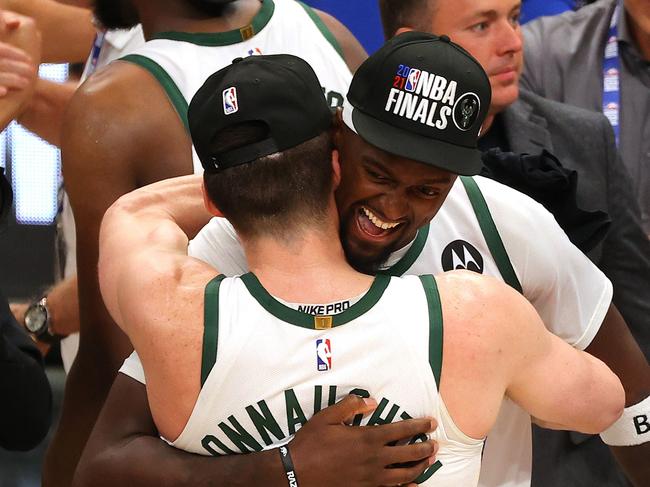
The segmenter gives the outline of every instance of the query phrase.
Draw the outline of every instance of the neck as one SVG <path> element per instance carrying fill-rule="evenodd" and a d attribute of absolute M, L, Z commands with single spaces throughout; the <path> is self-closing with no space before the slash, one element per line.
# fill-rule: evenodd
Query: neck
<path fill-rule="evenodd" d="M 645 31 L 635 20 L 632 15 L 626 12 L 626 17 L 628 25 L 637 48 L 643 57 L 646 61 L 650 61 L 650 32 Z"/>
<path fill-rule="evenodd" d="M 210 33 L 226 32 L 248 25 L 260 9 L 262 4 L 261 0 L 238 0 L 226 5 L 222 15 L 218 17 L 211 17 L 198 11 L 185 1 L 172 0 L 164 3 L 164 7 L 158 2 L 146 2 L 139 6 L 139 13 L 144 33 L 147 40 L 156 33 L 173 31 L 177 32 Z"/>
<path fill-rule="evenodd" d="M 486 117 L 481 129 L 480 137 L 482 137 L 489 132 L 490 129 L 494 121 L 495 115 L 497 114 L 489 113 Z"/>
<path fill-rule="evenodd" d="M 308 227 L 298 231 L 289 241 L 269 236 L 252 239 L 241 238 L 247 258 L 250 270 L 254 272 L 269 293 L 287 301 L 301 303 L 323 303 L 350 298 L 364 292 L 372 282 L 372 278 L 354 271 L 347 262 L 338 235 L 338 218 L 328 218 L 327 223 L 316 227 Z"/>

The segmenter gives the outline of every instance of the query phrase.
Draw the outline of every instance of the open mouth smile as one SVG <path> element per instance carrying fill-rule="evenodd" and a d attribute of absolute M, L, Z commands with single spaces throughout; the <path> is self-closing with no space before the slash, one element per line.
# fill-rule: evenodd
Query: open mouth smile
<path fill-rule="evenodd" d="M 373 211 L 366 207 L 361 207 L 358 213 L 357 223 L 362 232 L 367 235 L 374 238 L 383 237 L 395 231 L 403 222 L 395 221 L 388 221 L 383 219 L 376 215 Z"/>

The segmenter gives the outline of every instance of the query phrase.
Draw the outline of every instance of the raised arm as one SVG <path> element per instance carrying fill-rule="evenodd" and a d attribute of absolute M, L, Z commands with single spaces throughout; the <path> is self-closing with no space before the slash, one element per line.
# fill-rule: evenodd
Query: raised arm
<path fill-rule="evenodd" d="M 92 44 L 96 32 L 92 22 L 92 15 L 89 9 L 77 7 L 53 0 L 0 0 L 0 9 L 6 9 L 30 17 L 35 21 L 43 36 L 43 45 L 42 62 L 52 63 L 85 62 Z"/>
<path fill-rule="evenodd" d="M 0 75 L 0 81 L 6 94 L 0 100 L 0 127 L 4 128 L 13 119 L 21 114 L 32 95 L 36 79 L 37 68 L 40 57 L 41 45 L 40 33 L 34 21 L 28 17 L 5 11 L 0 11 L 0 54 L 3 58 L 3 66 Z"/>

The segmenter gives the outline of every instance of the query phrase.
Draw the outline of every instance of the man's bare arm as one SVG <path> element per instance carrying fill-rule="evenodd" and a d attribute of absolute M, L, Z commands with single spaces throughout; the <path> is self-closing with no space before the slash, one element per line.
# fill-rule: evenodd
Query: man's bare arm
<path fill-rule="evenodd" d="M 60 145 L 61 132 L 64 114 L 67 106 L 79 84 L 73 81 L 59 83 L 38 78 L 34 91 L 21 114 L 17 119 L 19 123 L 53 145 Z"/>
<path fill-rule="evenodd" d="M 634 339 L 618 310 L 612 304 L 598 333 L 590 345 L 586 350 L 590 353 L 604 361 L 620 378 L 624 388 L 626 397 L 625 403 L 626 407 L 636 404 L 650 395 L 650 365 Z M 650 484 L 650 466 L 647 461 L 650 456 L 650 441 L 637 446 L 621 447 L 609 447 L 630 480 L 635 486 L 642 487 Z"/>
<path fill-rule="evenodd" d="M 351 72 L 354 73 L 359 66 L 368 56 L 364 48 L 349 30 L 341 22 L 331 15 L 325 12 L 315 9 L 315 11 L 330 30 L 336 39 L 340 46 L 345 60 Z"/>
<path fill-rule="evenodd" d="M 74 6 L 52 0 L 0 0 L 0 9 L 6 9 L 33 18 L 41 32 L 43 37 L 43 45 L 42 62 L 51 63 L 82 62 L 86 60 L 96 32 L 92 22 L 92 15 L 89 9 Z"/>
<path fill-rule="evenodd" d="M 80 324 L 81 331 L 79 352 L 67 378 L 61 421 L 46 457 L 43 481 L 45 486 L 52 485 L 57 487 L 69 485 L 78 459 L 119 367 L 131 349 L 129 341 L 111 319 L 103 304 L 97 279 L 98 239 L 100 223 L 105 211 L 119 196 L 150 182 L 191 172 L 190 144 L 183 127 L 166 96 L 154 78 L 136 66 L 125 63 L 114 63 L 88 80 L 75 94 L 66 113 L 62 134 L 62 150 L 64 177 L 75 217 L 77 232 L 77 252 Z"/>
<path fill-rule="evenodd" d="M 30 78 L 27 84 L 21 84 L 21 88 L 11 89 L 0 99 L 0 127 L 3 128 L 24 110 L 27 102 L 33 93 L 37 70 L 37 65 L 40 58 L 40 33 L 34 21 L 27 17 L 10 12 L 0 11 L 0 41 L 8 45 L 8 49 L 20 49 L 28 58 L 26 68 L 19 71 L 25 77 Z M 2 68 L 3 74 L 17 76 L 16 71 L 6 66 Z M 3 59 L 3 63 L 11 63 L 13 59 Z M 11 72 L 6 73 L 7 69 Z"/>
<path fill-rule="evenodd" d="M 224 485 L 235 487 L 251 486 L 286 487 L 287 482 L 277 450 L 248 454 L 217 457 L 205 457 L 178 450 L 160 440 L 149 410 L 145 385 L 119 373 L 82 457 L 74 481 L 74 486 L 112 487 L 116 485 L 128 485 L 132 487 L 160 486 L 193 487 Z M 325 409 L 311 419 L 297 433 L 291 444 L 292 455 L 300 484 L 309 487 L 375 487 L 379 485 L 406 485 L 415 478 L 434 461 L 436 446 L 431 442 L 420 443 L 403 448 L 387 447 L 387 443 L 432 430 L 431 419 L 416 419 L 387 425 L 368 427 L 349 427 L 344 423 L 355 415 L 370 412 L 377 404 L 373 401 L 350 396 L 337 404 Z M 387 469 L 387 465 L 409 461 L 420 461 L 416 466 Z"/>

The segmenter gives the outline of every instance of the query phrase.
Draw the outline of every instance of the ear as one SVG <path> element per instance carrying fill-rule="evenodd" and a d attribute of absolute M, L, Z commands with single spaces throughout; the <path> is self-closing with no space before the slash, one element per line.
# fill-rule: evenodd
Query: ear
<path fill-rule="evenodd" d="M 209 213 L 215 216 L 220 217 L 224 217 L 223 213 L 221 212 L 210 198 L 206 189 L 205 185 L 205 181 L 203 181 L 202 186 L 202 194 L 205 208 L 207 209 Z"/>
<path fill-rule="evenodd" d="M 396 36 L 402 33 L 407 32 L 414 31 L 414 29 L 410 27 L 402 27 L 398 28 L 394 35 L 395 36 Z"/>
<path fill-rule="evenodd" d="M 339 147 L 340 145 L 343 127 L 344 126 L 343 117 L 343 107 L 338 107 L 335 112 L 333 128 L 333 143 L 335 147 Z"/>
<path fill-rule="evenodd" d="M 336 148 L 332 152 L 331 160 L 333 173 L 333 190 L 337 189 L 340 183 L 341 177 L 341 172 L 339 160 L 339 152 Z"/>

